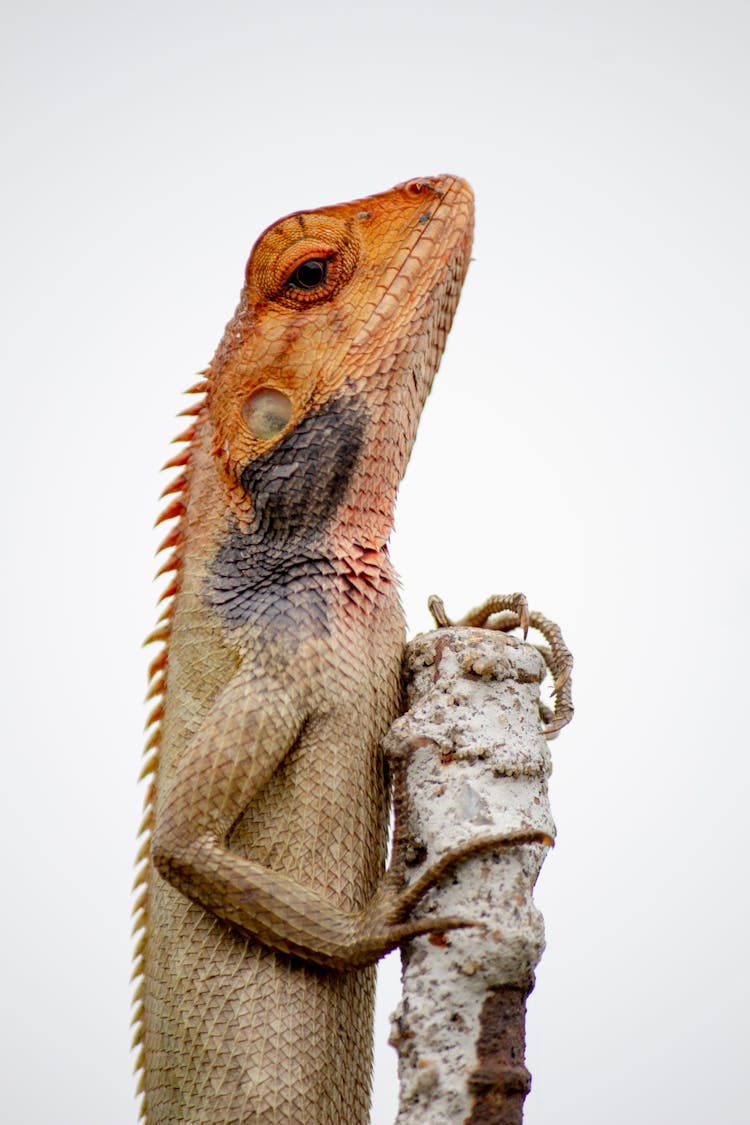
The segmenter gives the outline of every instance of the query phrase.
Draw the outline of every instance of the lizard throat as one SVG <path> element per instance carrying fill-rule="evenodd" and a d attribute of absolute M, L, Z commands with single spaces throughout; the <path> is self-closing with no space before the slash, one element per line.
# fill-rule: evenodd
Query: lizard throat
<path fill-rule="evenodd" d="M 305 415 L 296 427 L 269 451 L 246 465 L 240 474 L 240 482 L 252 505 L 253 512 L 247 534 L 273 540 L 279 548 L 293 543 L 329 539 L 362 451 L 368 419 L 364 405 L 355 399 L 336 397 Z"/>
<path fill-rule="evenodd" d="M 395 579 L 385 545 L 391 529 L 393 501 L 400 473 L 393 472 L 393 483 L 381 477 L 372 461 L 373 424 L 362 395 L 340 395 L 308 413 L 293 430 L 264 455 L 248 463 L 240 473 L 240 483 L 250 503 L 247 521 L 230 514 L 226 532 L 210 565 L 204 589 L 205 601 L 229 629 L 249 627 L 274 632 L 327 631 L 332 605 L 366 610 L 386 588 L 395 589 Z"/>

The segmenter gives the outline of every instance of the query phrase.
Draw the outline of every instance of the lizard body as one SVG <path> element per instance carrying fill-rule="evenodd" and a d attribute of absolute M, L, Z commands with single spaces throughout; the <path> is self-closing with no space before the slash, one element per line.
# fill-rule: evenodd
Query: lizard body
<path fill-rule="evenodd" d="M 389 798 L 379 742 L 400 710 L 404 620 L 386 547 L 398 488 L 454 313 L 469 259 L 473 219 L 472 191 L 463 180 L 449 176 L 413 181 L 356 202 L 288 216 L 260 235 L 249 260 L 239 305 L 200 386 L 186 450 L 171 461 L 180 471 L 165 518 L 178 520 L 164 542 L 173 551 L 163 569 L 175 572 L 163 621 L 151 638 L 165 644 L 152 665 L 154 708 L 144 773 L 153 775 L 147 797 L 139 878 L 136 1029 L 144 1116 L 150 1125 L 364 1125 L 368 1118 L 375 961 L 409 934 L 443 928 L 456 920 L 404 921 L 411 904 L 385 866 Z"/>

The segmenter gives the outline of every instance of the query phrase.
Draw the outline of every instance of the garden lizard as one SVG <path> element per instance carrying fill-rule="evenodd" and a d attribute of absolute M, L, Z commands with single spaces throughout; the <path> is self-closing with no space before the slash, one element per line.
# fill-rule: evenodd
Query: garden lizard
<path fill-rule="evenodd" d="M 469 259 L 473 224 L 473 193 L 463 179 L 443 176 L 409 182 L 355 202 L 287 216 L 261 234 L 249 258 L 239 305 L 200 384 L 181 452 L 167 464 L 178 469 L 162 519 L 176 521 L 166 538 L 167 608 L 151 640 L 163 644 L 151 668 L 154 698 L 144 774 L 150 777 L 139 860 L 136 1038 L 143 1114 L 150 1125 L 179 1122 L 194 1125 L 361 1125 L 368 1120 L 375 961 L 408 936 L 459 925 L 454 917 L 408 922 L 408 911 L 445 868 L 433 868 L 416 888 L 404 889 L 398 857 L 385 872 L 389 797 L 380 741 L 400 710 L 404 620 L 387 548 L 396 494 L 457 304 Z"/>

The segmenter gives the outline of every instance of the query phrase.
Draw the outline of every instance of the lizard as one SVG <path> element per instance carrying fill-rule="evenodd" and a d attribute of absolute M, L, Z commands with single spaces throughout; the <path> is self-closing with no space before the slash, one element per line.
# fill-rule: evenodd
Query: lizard
<path fill-rule="evenodd" d="M 461 854 L 450 855 L 407 889 L 397 854 L 386 871 L 389 795 L 380 741 L 401 709 L 401 663 L 405 627 L 396 576 L 387 552 L 395 498 L 456 308 L 469 260 L 473 229 L 473 191 L 463 179 L 448 175 L 410 180 L 388 191 L 344 204 L 291 214 L 265 230 L 252 248 L 237 309 L 194 393 L 183 449 L 166 464 L 179 472 L 167 489 L 164 573 L 171 574 L 160 624 L 147 640 L 161 645 L 150 669 L 151 714 L 143 775 L 148 778 L 136 887 L 135 1040 L 142 1117 L 151 1125 L 365 1125 L 369 1110 L 375 963 L 407 937 L 468 924 L 457 918 L 407 919 L 411 908 Z"/>

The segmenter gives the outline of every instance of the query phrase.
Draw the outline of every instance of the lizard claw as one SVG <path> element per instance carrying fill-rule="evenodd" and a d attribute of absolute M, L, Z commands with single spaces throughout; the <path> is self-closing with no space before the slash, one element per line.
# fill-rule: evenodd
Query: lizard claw
<path fill-rule="evenodd" d="M 434 918 L 425 918 L 402 924 L 394 930 L 398 935 L 399 943 L 411 938 L 419 936 L 441 934 L 451 930 L 470 928 L 481 928 L 486 925 L 482 922 L 456 916 L 442 916 Z"/>
<path fill-rule="evenodd" d="M 430 595 L 428 599 L 428 608 L 438 629 L 451 626 L 452 624 L 446 613 L 443 601 L 438 595 Z"/>

